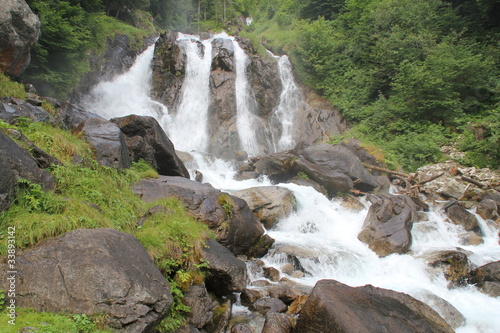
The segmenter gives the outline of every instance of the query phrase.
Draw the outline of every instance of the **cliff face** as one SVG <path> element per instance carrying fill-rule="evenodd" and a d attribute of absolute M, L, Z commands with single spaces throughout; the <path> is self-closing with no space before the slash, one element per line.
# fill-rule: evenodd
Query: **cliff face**
<path fill-rule="evenodd" d="M 11 76 L 17 76 L 23 73 L 30 61 L 30 54 L 31 48 L 37 43 L 40 33 L 40 20 L 31 10 L 24 0 L 1 0 L 0 3 L 0 38 L 0 69 L 5 73 Z"/>
<path fill-rule="evenodd" d="M 211 52 L 211 62 L 209 78 L 209 87 L 210 93 L 208 115 L 208 152 L 222 158 L 234 158 L 236 152 L 245 149 L 238 131 L 237 120 L 238 104 L 237 91 L 237 61 L 235 53 L 235 45 L 231 38 L 217 37 L 211 40 L 211 50 L 207 50 L 205 45 L 200 41 L 196 41 L 200 57 L 206 52 Z M 248 39 L 236 37 L 239 45 L 246 53 L 246 77 L 248 84 L 248 102 L 251 110 L 256 140 L 262 153 L 271 153 L 277 149 L 275 141 L 282 136 L 285 130 L 277 114 L 284 90 L 277 59 L 270 55 L 263 56 L 258 54 Z M 182 91 L 188 63 L 187 51 L 177 39 L 177 33 L 168 32 L 161 35 L 156 44 L 155 57 L 153 61 L 153 86 L 152 97 L 166 105 L 172 115 L 176 113 L 182 100 Z M 292 135 L 296 145 L 300 142 L 308 144 L 326 139 L 328 135 L 337 134 L 346 129 L 342 117 L 326 100 L 322 99 L 310 90 L 299 86 L 297 92 L 301 97 L 299 105 L 293 106 L 298 110 L 291 120 L 295 123 Z"/>

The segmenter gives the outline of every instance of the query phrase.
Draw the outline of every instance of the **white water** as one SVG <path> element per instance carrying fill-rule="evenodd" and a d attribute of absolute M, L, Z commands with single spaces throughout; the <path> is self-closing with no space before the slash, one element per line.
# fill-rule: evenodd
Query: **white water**
<path fill-rule="evenodd" d="M 197 36 L 186 35 L 179 33 L 177 43 L 183 48 L 186 55 L 186 74 L 181 91 L 181 102 L 175 114 L 167 125 L 167 131 L 177 150 L 187 151 L 196 150 L 205 151 L 209 143 L 208 136 L 208 111 L 210 100 L 210 92 L 209 85 L 210 71 L 212 56 L 212 39 L 205 40 L 201 41 Z"/>
<path fill-rule="evenodd" d="M 271 126 L 277 126 L 281 127 L 281 134 L 278 139 L 274 138 L 273 143 L 275 153 L 276 152 L 292 149 L 296 144 L 295 138 L 297 133 L 297 118 L 299 110 L 304 106 L 304 102 L 301 90 L 297 86 L 294 79 L 291 63 L 286 55 L 279 57 L 273 55 L 278 61 L 278 67 L 283 88 L 280 97 L 279 105 L 274 112 L 271 121 Z"/>
<path fill-rule="evenodd" d="M 242 147 L 247 152 L 249 156 L 255 156 L 262 152 L 261 151 L 256 134 L 261 125 L 260 119 L 254 114 L 255 108 L 255 102 L 252 98 L 252 94 L 249 86 L 246 72 L 249 61 L 248 57 L 237 41 L 233 39 L 235 64 L 236 64 L 236 81 L 235 85 L 237 109 L 237 127 Z"/>
<path fill-rule="evenodd" d="M 445 278 L 428 267 L 423 258 L 424 254 L 437 250 L 461 248 L 471 252 L 469 259 L 477 266 L 500 259 L 497 231 L 480 219 L 481 228 L 484 235 L 484 244 L 477 246 L 462 246 L 459 241 L 464 228 L 446 222 L 435 207 L 429 214 L 429 221 L 416 223 L 412 229 L 413 243 L 410 253 L 402 255 L 394 254 L 381 259 L 364 244 L 357 239 L 367 212 L 366 208 L 357 213 L 345 208 L 337 201 L 331 201 L 311 188 L 290 184 L 279 184 L 292 190 L 297 199 L 298 208 L 295 213 L 279 222 L 276 228 L 267 232 L 276 240 L 275 248 L 281 244 L 290 244 L 314 255 L 300 259 L 302 266 L 311 274 L 295 281 L 312 286 L 321 278 L 335 279 L 352 286 L 369 284 L 418 296 L 422 290 L 427 290 L 451 303 L 467 318 L 467 324 L 456 330 L 460 333 L 500 333 L 500 298 L 493 298 L 483 294 L 472 286 L 452 289 L 448 289 Z M 108 118 L 133 113 L 156 116 L 158 120 L 165 119 L 165 108 L 160 107 L 148 98 L 149 64 L 141 56 L 129 72 L 112 82 L 99 84 L 90 97 L 96 99 L 90 105 L 104 105 L 103 109 L 93 111 Z M 229 163 L 197 153 L 189 168 L 201 171 L 205 181 L 222 190 L 231 191 L 255 186 L 272 185 L 266 178 L 241 182 L 233 180 L 235 172 Z M 284 256 L 271 251 L 263 260 L 267 265 L 281 268 L 284 263 Z M 179 131 L 193 134 L 193 122 L 178 122 Z M 170 135 L 177 148 L 180 137 L 174 130 Z M 199 119 L 198 110 L 185 108 L 191 110 L 193 119 Z M 205 57 L 198 56 L 202 63 Z M 193 149 L 201 150 L 202 145 Z M 111 97 L 119 99 L 114 101 Z"/>
<path fill-rule="evenodd" d="M 133 66 L 125 73 L 118 76 L 112 81 L 101 82 L 94 87 L 89 96 L 83 100 L 82 105 L 85 110 L 99 115 L 107 119 L 124 116 L 132 114 L 155 117 L 162 126 L 167 121 L 168 113 L 167 107 L 151 99 L 149 95 L 151 88 L 151 76 L 152 78 L 151 62 L 154 52 L 154 43 L 138 56 Z"/>

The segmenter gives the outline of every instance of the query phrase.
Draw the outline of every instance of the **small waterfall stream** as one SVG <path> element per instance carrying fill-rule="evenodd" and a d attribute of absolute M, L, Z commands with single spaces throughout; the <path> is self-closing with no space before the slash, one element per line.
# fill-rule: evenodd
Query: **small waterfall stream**
<path fill-rule="evenodd" d="M 463 228 L 447 222 L 438 209 L 434 207 L 428 214 L 428 221 L 415 223 L 412 231 L 413 244 L 409 253 L 400 255 L 395 254 L 380 258 L 363 243 L 357 239 L 367 212 L 367 205 L 359 211 L 354 211 L 342 206 L 340 201 L 328 199 L 311 188 L 292 184 L 278 184 L 291 190 L 297 199 L 297 211 L 280 221 L 274 229 L 266 231 L 276 240 L 274 248 L 262 259 L 267 265 L 280 269 L 286 262 L 286 257 L 277 250 L 282 245 L 291 246 L 304 253 L 299 262 L 307 273 L 305 277 L 296 279 L 299 283 L 312 286 L 320 279 L 335 279 L 351 286 L 371 285 L 407 293 L 427 302 L 423 292 L 428 291 L 448 301 L 466 317 L 466 324 L 456 330 L 460 333 L 500 333 L 500 299 L 487 296 L 472 286 L 449 289 L 444 276 L 433 271 L 424 261 L 425 255 L 436 250 L 450 250 L 460 247 L 470 252 L 469 259 L 477 266 L 500 259 L 500 248 L 495 230 L 479 218 L 481 230 L 484 235 L 484 243 L 476 246 L 465 246 L 460 244 L 460 238 Z M 208 136 L 206 128 L 208 101 L 208 77 L 203 73 L 210 67 L 211 53 L 211 39 L 203 41 L 182 34 L 178 41 L 187 49 L 188 65 L 185 86 L 182 92 L 182 102 L 176 115 L 167 115 L 167 108 L 149 99 L 150 63 L 153 53 L 152 46 L 140 56 L 130 71 L 110 82 L 104 82 L 96 86 L 85 106 L 89 110 L 107 118 L 132 114 L 150 115 L 156 117 L 166 130 L 177 149 L 204 151 Z M 233 180 L 235 173 L 230 162 L 224 161 L 193 152 L 194 160 L 187 167 L 201 171 L 204 176 L 204 181 L 219 189 L 229 192 L 249 187 L 272 185 L 266 178 L 241 181 Z M 276 149 L 286 149 L 293 144 L 294 121 L 286 112 L 302 100 L 290 98 L 297 95 L 297 87 L 290 84 L 282 93 L 280 107 L 276 110 L 275 121 L 282 125 L 282 135 L 276 143 Z M 252 118 L 252 110 L 246 109 L 241 117 L 242 121 L 238 126 L 240 137 L 250 155 L 259 153 L 255 127 L 259 125 Z M 241 78 L 237 85 L 241 95 L 238 99 L 238 114 L 250 105 L 247 82 Z M 245 55 L 241 53 L 242 49 L 234 43 L 239 76 L 245 72 Z M 289 68 L 288 59 L 281 57 L 284 67 Z M 292 74 L 282 71 L 283 77 Z M 192 98 L 193 88 L 197 98 Z M 257 280 L 263 277 L 253 276 Z M 194 59 L 198 64 L 191 64 Z M 200 122 L 195 124 L 192 119 Z"/>

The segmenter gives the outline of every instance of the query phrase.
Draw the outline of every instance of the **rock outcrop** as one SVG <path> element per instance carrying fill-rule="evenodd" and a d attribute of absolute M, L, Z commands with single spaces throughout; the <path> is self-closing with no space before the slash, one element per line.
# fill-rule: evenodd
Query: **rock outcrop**
<path fill-rule="evenodd" d="M 145 161 L 158 171 L 159 175 L 174 176 L 179 176 L 189 178 L 189 172 L 177 155 L 173 144 L 167 136 L 157 121 L 152 117 L 133 115 L 110 119 L 111 122 L 117 124 L 125 136 L 125 142 L 127 146 L 131 161 L 136 162 L 141 159 Z"/>
<path fill-rule="evenodd" d="M 21 100 L 11 97 L 5 98 L 0 98 L 0 119 L 12 124 L 16 122 L 18 118 L 22 117 L 27 118 L 35 122 L 39 122 L 54 123 L 54 119 L 52 117 L 45 109 L 38 105 L 35 105 L 26 101 Z"/>
<path fill-rule="evenodd" d="M 232 192 L 231 194 L 246 201 L 252 211 L 264 225 L 268 229 L 272 228 L 273 226 L 279 219 L 287 216 L 295 210 L 296 203 L 292 191 L 281 187 L 261 186 Z"/>
<path fill-rule="evenodd" d="M 0 69 L 9 76 L 17 76 L 23 73 L 30 61 L 30 52 L 32 48 L 37 42 L 40 35 L 40 21 L 36 15 L 32 12 L 25 0 L 1 0 L 0 5 L 1 9 L 0 14 Z"/>
<path fill-rule="evenodd" d="M 500 297 L 500 261 L 496 261 L 479 267 L 472 272 L 471 273 L 469 278 L 471 282 L 476 284 L 484 293 L 488 294 L 493 297 Z"/>
<path fill-rule="evenodd" d="M 84 111 L 71 104 L 66 104 L 58 116 L 60 122 L 64 128 L 70 130 L 75 134 L 80 135 L 94 148 L 96 155 L 96 159 L 101 165 L 120 169 L 130 167 L 131 161 L 125 140 L 125 136 L 117 125 L 95 114 Z"/>
<path fill-rule="evenodd" d="M 146 332 L 151 330 L 166 314 L 173 302 L 168 283 L 154 263 L 145 249 L 134 236 L 112 229 L 79 229 L 55 238 L 49 239 L 35 247 L 18 255 L 16 259 L 17 280 L 16 289 L 16 305 L 33 308 L 39 311 L 80 313 L 89 315 L 103 314 L 108 326 L 128 332 Z M 7 266 L 3 263 L 0 273 L 2 284 L 6 283 Z M 9 289 L 2 285 L 1 289 Z"/>
<path fill-rule="evenodd" d="M 28 151 L 19 145 L 4 133 L 0 130 L 0 164 L 1 168 L 0 177 L 0 212 L 7 210 L 15 198 L 17 191 L 17 184 L 18 180 L 23 179 L 39 184 L 46 190 L 51 190 L 55 188 L 55 181 L 51 174 L 47 171 L 40 168 L 37 162 Z"/>
<path fill-rule="evenodd" d="M 274 241 L 264 231 L 262 225 L 253 214 L 245 201 L 203 184 L 180 177 L 159 176 L 159 179 L 145 179 L 133 185 L 133 189 L 145 202 L 151 202 L 159 199 L 173 196 L 182 200 L 190 213 L 214 231 L 216 240 L 227 248 L 235 255 L 263 256 Z"/>
<path fill-rule="evenodd" d="M 394 253 L 404 253 L 409 249 L 412 243 L 411 229 L 417 215 L 415 205 L 409 197 L 405 196 L 395 196 L 387 194 L 374 194 L 369 196 L 369 199 L 372 203 L 364 222 L 363 229 L 359 234 L 358 239 L 367 244 L 376 253 L 382 257 Z"/>
<path fill-rule="evenodd" d="M 374 287 L 370 285 L 354 288 L 333 280 L 321 280 L 316 284 L 305 305 L 297 321 L 296 332 L 324 332 L 341 333 L 356 332 L 360 333 L 405 332 L 455 332 L 452 328 L 430 307 L 408 295 L 393 291 Z"/>

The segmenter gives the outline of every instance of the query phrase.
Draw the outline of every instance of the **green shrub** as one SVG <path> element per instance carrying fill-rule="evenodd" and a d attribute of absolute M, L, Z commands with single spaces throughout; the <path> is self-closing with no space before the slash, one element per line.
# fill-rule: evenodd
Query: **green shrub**
<path fill-rule="evenodd" d="M 25 99 L 26 97 L 26 93 L 23 85 L 19 83 L 13 81 L 0 70 L 0 97 L 13 97 L 21 99 Z"/>

